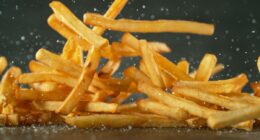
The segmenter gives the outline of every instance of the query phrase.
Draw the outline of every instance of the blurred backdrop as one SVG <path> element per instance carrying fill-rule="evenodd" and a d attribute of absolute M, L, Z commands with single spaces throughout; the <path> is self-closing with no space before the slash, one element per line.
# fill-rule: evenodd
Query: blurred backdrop
<path fill-rule="evenodd" d="M 182 59 L 187 59 L 191 64 L 191 70 L 197 67 L 199 62 L 205 53 L 214 53 L 218 58 L 218 63 L 224 63 L 226 68 L 222 73 L 215 77 L 215 79 L 226 78 L 237 75 L 239 73 L 246 73 L 251 81 L 260 80 L 260 75 L 257 70 L 256 63 L 257 56 L 260 56 L 260 15 L 259 0 L 158 0 L 129 0 L 129 2 L 123 10 L 119 17 L 138 19 L 177 19 L 190 20 L 215 24 L 216 29 L 214 36 L 204 36 L 185 34 L 166 33 L 148 34 L 135 34 L 138 38 L 166 42 L 172 48 L 172 52 L 164 55 L 176 62 Z M 0 55 L 7 56 L 11 64 L 23 67 L 23 71 L 27 71 L 26 65 L 29 59 L 33 59 L 35 53 L 38 49 L 43 47 L 55 52 L 61 52 L 65 39 L 49 28 L 46 21 L 48 17 L 52 12 L 48 4 L 50 0 L 0 0 Z M 93 12 L 104 13 L 108 8 L 113 0 L 62 0 L 81 20 L 85 12 Z M 109 31 L 103 35 L 111 40 L 119 40 L 122 33 Z M 135 63 L 136 59 L 125 59 L 122 67 L 126 67 Z"/>

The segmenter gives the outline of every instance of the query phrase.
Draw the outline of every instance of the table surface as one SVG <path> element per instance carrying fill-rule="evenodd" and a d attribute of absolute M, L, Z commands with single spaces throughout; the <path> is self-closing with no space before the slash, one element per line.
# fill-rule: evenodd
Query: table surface
<path fill-rule="evenodd" d="M 49 126 L 31 126 L 9 127 L 0 127 L 0 139 L 3 140 L 47 140 L 51 140 L 53 139 L 58 140 L 62 139 L 63 140 L 76 140 L 85 139 L 98 140 L 102 139 L 111 140 L 127 140 L 131 139 L 154 140 L 179 139 L 183 140 L 198 139 L 202 139 L 223 140 L 221 139 L 238 140 L 246 139 L 255 140 L 259 140 L 260 134 L 260 128 L 257 128 L 250 132 L 239 130 L 232 129 L 216 130 L 210 130 L 205 128 L 201 129 L 181 128 L 159 128 L 161 129 L 155 128 L 135 128 L 111 129 L 79 129 L 72 127 L 61 125 L 60 126 L 54 125 Z"/>

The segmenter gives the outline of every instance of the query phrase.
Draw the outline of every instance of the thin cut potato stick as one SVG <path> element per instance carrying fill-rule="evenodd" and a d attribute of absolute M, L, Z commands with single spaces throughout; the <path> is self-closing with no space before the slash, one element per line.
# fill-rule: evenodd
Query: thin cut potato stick
<path fill-rule="evenodd" d="M 220 63 L 221 64 L 217 64 L 213 70 L 211 76 L 211 77 L 215 75 L 223 70 L 224 70 L 224 65 Z M 195 76 L 197 72 L 196 70 L 194 71 L 189 74 L 191 77 L 195 77 Z"/>
<path fill-rule="evenodd" d="M 29 68 L 31 72 L 55 72 L 53 71 L 55 70 L 50 67 L 42 63 L 37 61 L 31 60 L 29 63 Z"/>
<path fill-rule="evenodd" d="M 249 103 L 256 104 L 260 105 L 260 98 L 256 96 L 253 96 L 248 93 L 233 93 L 229 94 L 223 94 L 224 96 L 228 96 L 229 98 L 235 101 L 237 101 Z"/>
<path fill-rule="evenodd" d="M 68 39 L 72 37 L 75 37 L 75 39 L 78 35 L 72 30 L 60 21 L 55 15 L 56 14 L 53 14 L 49 16 L 47 20 L 48 25 L 57 32 L 65 38 Z M 83 41 L 85 41 L 84 39 Z"/>
<path fill-rule="evenodd" d="M 152 41 L 151 41 L 149 42 L 148 43 L 148 44 L 152 50 L 156 51 L 154 52 L 162 53 L 166 53 L 171 52 L 171 50 L 169 46 L 166 46 L 168 45 L 162 42 Z"/>
<path fill-rule="evenodd" d="M 184 122 L 169 118 L 168 118 L 164 116 L 159 115 L 151 114 L 135 113 L 135 111 L 133 114 L 142 118 L 146 120 L 141 126 L 137 126 L 139 127 L 148 128 L 152 127 L 150 128 L 165 128 L 169 127 L 170 128 L 179 127 L 183 127 L 187 126 Z"/>
<path fill-rule="evenodd" d="M 74 39 L 73 38 L 69 38 L 66 43 L 63 49 L 63 51 L 61 55 L 63 58 L 69 60 L 74 63 L 80 66 L 84 65 L 83 64 L 83 53 L 81 48 L 77 46 L 77 45 Z"/>
<path fill-rule="evenodd" d="M 0 59 L 0 75 L 1 75 L 3 71 L 4 71 L 8 64 L 7 63 L 7 59 L 6 58 L 1 56 Z"/>
<path fill-rule="evenodd" d="M 115 113 L 117 110 L 118 104 L 114 103 L 110 103 L 98 102 L 88 102 L 84 107 L 84 111 L 92 112 L 96 112 L 111 113 Z"/>
<path fill-rule="evenodd" d="M 103 91 L 97 91 L 95 92 L 94 93 L 93 97 L 91 101 L 93 102 L 97 102 L 104 101 L 108 95 L 106 95 L 108 94 Z M 86 94 L 82 95 L 85 96 L 85 95 Z"/>
<path fill-rule="evenodd" d="M 124 74 L 125 76 L 130 78 L 136 81 L 137 82 L 143 82 L 147 83 L 152 84 L 152 82 L 149 78 L 148 76 L 147 76 L 142 72 L 135 67 L 132 66 L 124 70 Z"/>
<path fill-rule="evenodd" d="M 34 89 L 39 90 L 37 91 L 47 92 L 55 90 L 57 87 L 62 86 L 55 82 L 43 82 L 41 83 L 33 83 L 29 84 L 31 88 L 32 87 Z M 67 87 L 68 86 L 62 85 L 63 87 Z"/>
<path fill-rule="evenodd" d="M 148 76 L 149 79 L 149 73 L 146 67 L 143 59 L 141 59 L 139 63 L 139 67 L 140 71 L 142 71 L 144 74 Z"/>
<path fill-rule="evenodd" d="M 19 118 L 18 114 L 0 114 L 0 127 L 1 125 L 8 126 L 15 126 L 19 125 Z"/>
<path fill-rule="evenodd" d="M 153 54 L 153 52 L 149 46 L 148 46 L 146 41 L 144 40 L 140 40 L 140 45 L 139 45 L 141 49 L 142 57 L 144 61 L 144 63 L 148 71 L 150 77 L 154 85 L 155 85 L 162 88 L 163 86 L 164 88 L 164 84 L 160 75 L 161 75 L 157 64 L 155 61 Z"/>
<path fill-rule="evenodd" d="M 60 101 L 33 101 L 32 103 L 33 107 L 37 109 L 37 110 L 44 111 L 55 111 L 58 107 L 59 109 L 59 106 L 63 103 Z"/>
<path fill-rule="evenodd" d="M 177 67 L 187 74 L 189 74 L 189 62 L 185 60 L 181 60 L 183 61 L 179 61 L 177 64 Z"/>
<path fill-rule="evenodd" d="M 111 51 L 119 58 L 123 57 L 127 57 L 140 56 L 140 53 L 136 51 L 130 47 L 124 44 L 117 42 L 113 42 L 111 46 Z"/>
<path fill-rule="evenodd" d="M 100 56 L 98 48 L 94 47 L 92 47 L 89 52 L 84 65 L 83 70 L 76 85 L 75 85 L 73 89 L 69 95 L 62 104 L 59 109 L 56 110 L 56 112 L 67 114 L 71 112 L 77 105 L 79 102 L 81 97 L 84 93 L 85 89 L 87 89 L 91 83 L 97 68 L 99 64 L 100 58 Z"/>
<path fill-rule="evenodd" d="M 197 117 L 193 117 L 191 118 L 190 118 L 184 121 L 191 127 L 194 128 L 199 128 L 207 126 L 207 120 L 203 118 Z"/>
<path fill-rule="evenodd" d="M 250 82 L 250 87 L 253 89 L 254 93 L 255 96 L 260 97 L 260 82 L 252 82 L 251 84 Z"/>
<path fill-rule="evenodd" d="M 160 70 L 161 72 L 161 76 L 163 81 L 166 88 L 172 88 L 173 82 L 176 80 L 166 72 L 164 70 Z"/>
<path fill-rule="evenodd" d="M 153 21 L 143 20 L 137 20 L 123 19 L 115 20 L 107 18 L 104 17 L 98 14 L 92 13 L 88 13 L 84 15 L 84 23 L 89 25 L 100 26 L 107 29 L 125 32 L 130 32 L 151 33 L 167 32 L 184 33 L 189 33 L 205 35 L 212 35 L 214 32 L 214 25 L 210 24 L 195 22 L 191 21 L 177 20 L 157 20 Z"/>
<path fill-rule="evenodd" d="M 103 38 L 102 37 L 98 35 L 86 26 L 70 11 L 65 5 L 58 1 L 54 1 L 50 3 L 50 6 L 54 12 L 57 18 L 59 19 L 71 29 L 78 34 L 88 42 L 96 47 L 107 46 L 108 44 L 108 40 Z"/>
<path fill-rule="evenodd" d="M 114 78 L 109 78 L 105 77 L 105 78 L 100 77 L 97 75 L 95 75 L 93 80 L 91 84 L 92 85 L 93 85 L 101 89 L 106 89 L 110 90 L 108 89 L 115 91 L 127 90 L 129 87 L 132 81 L 131 80 L 126 78 L 122 79 Z"/>
<path fill-rule="evenodd" d="M 192 80 L 192 78 L 188 75 L 182 71 L 173 63 L 163 56 L 158 53 L 155 52 L 154 55 L 155 59 L 157 63 L 160 67 L 160 68 L 164 70 L 172 76 L 176 78 L 176 79 L 183 80 Z M 138 51 L 140 51 L 140 48 L 138 39 L 134 37 L 134 36 L 129 33 L 125 33 L 122 38 L 122 42 L 130 46 L 134 49 Z"/>
<path fill-rule="evenodd" d="M 217 64 L 213 70 L 211 76 L 211 77 L 217 74 L 223 70 L 224 70 L 225 66 L 224 65 L 220 63 L 221 64 Z"/>
<path fill-rule="evenodd" d="M 77 77 L 79 76 L 82 70 L 83 69 L 79 66 L 70 62 L 70 61 L 65 59 L 58 55 L 44 49 L 39 49 L 36 54 L 36 59 L 41 62 L 56 70 L 66 73 L 72 76 Z"/>
<path fill-rule="evenodd" d="M 23 84 L 35 83 L 42 82 L 56 82 L 62 84 L 64 84 L 70 87 L 74 87 L 76 85 L 77 81 L 76 79 L 66 75 L 59 74 L 46 72 L 41 72 L 43 73 L 31 73 L 23 74 L 19 76 L 19 82 Z"/>
<path fill-rule="evenodd" d="M 16 92 L 16 99 L 21 100 L 29 100 L 33 101 L 40 100 L 46 100 L 53 101 L 51 100 L 57 101 L 64 100 L 67 95 L 68 95 L 69 91 L 61 90 L 56 90 L 52 92 L 40 92 L 36 90 L 30 89 L 18 89 Z"/>
<path fill-rule="evenodd" d="M 103 75 L 103 74 L 111 76 L 117 71 L 120 66 L 121 62 L 121 60 L 119 59 L 115 59 L 117 60 L 109 60 L 101 69 L 99 73 L 99 75 Z"/>
<path fill-rule="evenodd" d="M 113 103 L 117 103 L 120 104 L 124 101 L 131 95 L 133 94 L 129 92 L 120 92 L 119 95 L 115 96 L 117 97 L 111 99 L 112 104 Z"/>
<path fill-rule="evenodd" d="M 151 112 L 156 114 L 173 118 L 180 121 L 180 120 L 184 120 L 188 118 L 189 116 L 189 114 L 185 111 L 184 110 L 179 108 L 169 107 L 165 105 L 154 101 L 148 100 L 141 100 L 137 102 L 138 108 L 144 111 L 146 111 Z"/>
<path fill-rule="evenodd" d="M 220 112 L 222 111 L 213 110 L 199 105 L 191 101 L 172 95 L 174 94 L 169 94 L 158 88 L 157 88 L 145 83 L 139 83 L 138 86 L 138 90 L 143 93 L 148 95 L 150 98 L 158 100 L 158 101 L 167 105 L 171 107 L 177 107 L 182 109 L 193 115 L 203 118 L 205 118 L 207 119 L 210 115 L 214 113 Z"/>
<path fill-rule="evenodd" d="M 146 121 L 142 118 L 138 116 L 132 115 L 114 114 L 92 114 L 94 115 L 81 116 L 69 117 L 65 117 L 65 122 L 70 125 L 75 126 L 79 128 L 98 127 L 102 127 L 107 126 L 105 127 L 115 128 L 133 126 L 139 126 Z"/>
<path fill-rule="evenodd" d="M 260 71 L 260 55 L 257 60 L 257 65 L 259 73 Z"/>
<path fill-rule="evenodd" d="M 206 92 L 219 94 L 228 93 L 241 92 L 241 89 L 245 86 L 248 81 L 247 76 L 243 73 L 233 78 L 227 79 L 227 80 L 209 81 L 178 81 L 174 83 L 174 87 L 182 87 L 195 88 Z"/>
<path fill-rule="evenodd" d="M 49 26 L 65 38 L 67 39 L 72 38 L 74 38 L 78 43 L 82 49 L 86 51 L 89 50 L 89 49 L 91 45 L 84 39 L 80 37 L 79 36 L 78 34 L 73 31 L 73 30 L 68 27 L 60 20 L 54 15 L 56 14 L 52 14 L 51 17 L 50 15 L 47 21 Z"/>
<path fill-rule="evenodd" d="M 66 98 L 70 91 L 71 90 L 61 89 L 57 89 L 53 91 L 45 92 L 41 92 L 36 90 L 30 89 L 18 89 L 16 92 L 16 99 L 20 100 L 37 101 L 62 101 Z M 91 101 L 94 97 L 94 95 L 89 93 L 87 93 L 82 96 L 81 101 Z"/>
<path fill-rule="evenodd" d="M 116 18 L 118 14 L 119 14 L 126 4 L 128 0 L 114 0 L 114 2 L 112 4 L 103 16 L 107 18 L 114 19 Z M 107 29 L 99 26 L 94 26 L 93 29 L 94 32 L 100 35 L 104 34 L 102 33 Z"/>
<path fill-rule="evenodd" d="M 196 70 L 195 80 L 200 81 L 208 81 L 212 74 L 212 72 L 215 67 L 217 60 L 216 56 L 212 54 L 205 54 L 205 55 L 202 60 L 197 71 Z"/>
<path fill-rule="evenodd" d="M 231 126 L 234 128 L 240 129 L 248 131 L 250 131 L 254 128 L 253 127 L 255 120 L 246 120 L 248 121 L 241 122 L 237 124 Z"/>
<path fill-rule="evenodd" d="M 227 109 L 234 110 L 238 109 L 252 105 L 253 104 L 246 103 L 244 102 L 232 101 L 230 98 L 222 96 L 215 94 L 204 92 L 200 90 L 196 89 L 192 89 L 183 87 L 181 88 L 174 88 L 174 92 L 178 94 L 182 94 L 182 95 L 194 98 L 199 100 L 203 102 L 206 102 L 214 104 L 227 108 Z"/>
<path fill-rule="evenodd" d="M 129 112 L 127 113 L 132 112 L 139 110 L 138 111 L 140 110 L 138 109 L 137 106 L 136 102 L 131 102 L 133 103 L 123 104 L 119 105 L 117 109 L 117 110 L 118 113 Z"/>
<path fill-rule="evenodd" d="M 207 121 L 210 128 L 214 129 L 217 128 L 222 128 L 224 127 L 233 125 L 241 122 L 258 118 L 260 118 L 260 110 L 259 105 L 253 105 L 255 106 L 251 106 L 243 108 L 236 110 L 229 111 L 216 113 L 211 115 L 208 119 Z"/>
<path fill-rule="evenodd" d="M 11 103 L 15 100 L 14 96 L 15 98 L 15 91 L 17 87 L 18 89 L 18 85 L 16 85 L 16 82 L 15 82 L 18 77 L 21 73 L 21 69 L 17 67 L 12 66 L 14 67 L 9 68 L 5 74 L 4 73 L 2 80 L 1 80 L 0 97 L 1 95 L 0 100 L 0 104 L 8 105 L 6 104 Z"/>

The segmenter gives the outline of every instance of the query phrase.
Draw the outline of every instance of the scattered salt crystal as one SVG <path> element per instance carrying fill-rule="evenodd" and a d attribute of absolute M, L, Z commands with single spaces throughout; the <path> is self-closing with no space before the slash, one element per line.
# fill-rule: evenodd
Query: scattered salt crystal
<path fill-rule="evenodd" d="M 21 36 L 21 40 L 23 41 L 27 38 L 25 36 Z"/>

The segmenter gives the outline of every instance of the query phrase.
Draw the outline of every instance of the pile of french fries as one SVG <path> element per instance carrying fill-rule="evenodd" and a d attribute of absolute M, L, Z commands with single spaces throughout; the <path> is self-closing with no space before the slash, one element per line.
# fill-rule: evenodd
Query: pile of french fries
<path fill-rule="evenodd" d="M 12 66 L 3 73 L 0 89 L 0 124 L 14 126 L 19 125 L 42 124 L 67 124 L 81 128 L 96 127 L 110 127 L 114 128 L 131 126 L 132 127 L 208 127 L 215 129 L 229 127 L 251 131 L 260 117 L 260 82 L 250 83 L 255 94 L 244 93 L 243 88 L 248 82 L 247 75 L 242 73 L 233 78 L 215 81 L 209 80 L 212 76 L 217 74 L 224 69 L 224 64 L 218 64 L 215 54 L 205 54 L 195 72 L 189 72 L 189 62 L 185 60 L 179 61 L 176 65 L 161 54 L 170 52 L 170 48 L 165 43 L 138 39 L 129 32 L 154 33 L 163 32 L 186 33 L 205 35 L 212 35 L 215 27 L 211 24 L 177 20 L 165 20 L 147 21 L 124 19 L 115 19 L 126 4 L 128 0 L 115 0 L 104 15 L 85 13 L 83 21 L 79 20 L 65 5 L 58 1 L 51 2 L 50 6 L 54 13 L 48 19 L 49 26 L 63 36 L 67 41 L 60 55 L 41 48 L 36 54 L 36 59 L 29 62 L 30 73 L 22 73 L 19 67 Z M 113 77 L 120 66 L 122 57 L 141 57 L 139 65 L 125 68 L 123 72 L 124 76 L 120 78 Z M 106 29 L 125 32 L 120 42 L 110 42 L 102 36 Z M 134 93 L 145 94 L 147 98 L 124 104 L 123 102 Z M 0 57 L 0 75 L 7 68 L 7 61 L 5 57 Z M 106 64 L 99 68 L 101 58 L 107 59 Z M 257 64 L 260 72 L 260 56 Z M 88 25 L 93 26 L 92 30 Z M 86 60 L 83 59 L 86 54 Z"/>

